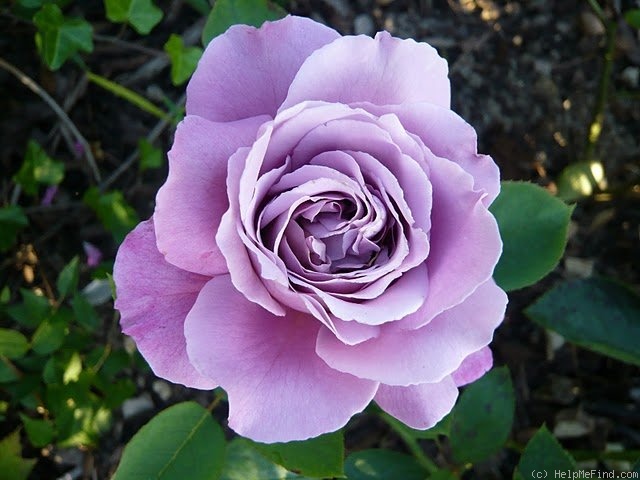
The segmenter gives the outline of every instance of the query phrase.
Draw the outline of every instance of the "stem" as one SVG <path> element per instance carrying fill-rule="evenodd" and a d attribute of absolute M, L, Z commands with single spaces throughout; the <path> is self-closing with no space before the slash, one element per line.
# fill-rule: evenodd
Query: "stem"
<path fill-rule="evenodd" d="M 164 120 L 170 121 L 171 117 L 165 112 L 152 103 L 144 97 L 129 89 L 100 75 L 87 71 L 86 73 L 88 80 L 117 96 L 126 100 L 142 110 Z"/>
<path fill-rule="evenodd" d="M 223 395 L 217 392 L 216 392 L 212 401 L 207 407 L 207 411 L 211 412 L 219 405 L 223 398 Z"/>
<path fill-rule="evenodd" d="M 119 39 L 120 38 L 105 35 L 95 34 L 93 36 L 94 40 L 102 42 L 108 43 L 128 49 L 137 51 L 153 57 L 158 57 L 166 55 L 165 52 L 134 43 Z"/>
<path fill-rule="evenodd" d="M 596 15 L 606 28 L 607 20 L 604 11 L 600 5 L 598 4 L 597 0 L 587 0 Z"/>
<path fill-rule="evenodd" d="M 615 47 L 615 42 L 617 27 L 617 22 L 607 20 L 601 7 L 597 4 L 596 0 L 587 0 L 604 26 L 606 34 L 606 44 L 602 72 L 598 84 L 598 88 L 594 110 L 587 134 L 587 139 L 584 154 L 584 160 L 588 161 L 593 159 L 594 150 L 602 132 L 604 117 L 604 112 L 607 101 L 609 87 L 613 63 L 613 54 Z"/>
<path fill-rule="evenodd" d="M 96 363 L 91 369 L 91 371 L 95 374 L 97 374 L 102 367 L 104 363 L 110 355 L 112 348 L 110 343 L 108 343 L 105 347 L 104 351 L 101 356 Z"/>
<path fill-rule="evenodd" d="M 10 359 L 3 355 L 0 355 L 0 361 L 6 365 L 18 378 L 22 378 L 24 375 L 13 363 Z"/>
<path fill-rule="evenodd" d="M 82 135 L 66 113 L 51 96 L 34 81 L 20 70 L 0 57 L 0 66 L 13 75 L 24 85 L 46 102 L 59 118 L 69 129 L 76 139 L 82 146 L 85 155 L 90 168 L 93 174 L 94 180 L 98 183 L 102 180 L 90 146 L 88 142 Z"/>
<path fill-rule="evenodd" d="M 421 466 L 431 474 L 438 471 L 438 467 L 424 452 L 415 438 L 408 432 L 399 426 L 397 422 L 385 412 L 382 411 L 378 413 L 382 419 L 387 423 L 404 442 L 412 454 Z"/>
<path fill-rule="evenodd" d="M 101 192 L 103 192 L 116 180 L 135 163 L 139 156 L 139 151 L 137 148 L 125 161 L 120 164 L 118 168 L 111 173 L 109 177 L 104 180 L 98 187 Z M 157 139 L 165 128 L 169 126 L 171 122 L 167 119 L 161 119 L 149 133 L 146 138 L 151 143 Z M 180 106 L 184 105 L 186 97 L 184 93 L 181 98 L 175 103 Z"/>

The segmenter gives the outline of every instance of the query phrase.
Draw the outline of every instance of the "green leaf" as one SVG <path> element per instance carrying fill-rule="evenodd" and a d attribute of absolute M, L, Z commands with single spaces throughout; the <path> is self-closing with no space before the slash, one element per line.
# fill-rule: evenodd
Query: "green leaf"
<path fill-rule="evenodd" d="M 22 303 L 9 306 L 6 311 L 10 317 L 18 323 L 29 328 L 36 328 L 50 313 L 52 308 L 47 298 L 41 295 L 38 295 L 31 291 L 25 289 L 21 289 Z"/>
<path fill-rule="evenodd" d="M 268 460 L 259 453 L 255 449 L 251 442 L 243 438 L 236 438 L 227 445 L 223 471 L 219 480 L 245 480 L 249 479 L 272 480 L 304 480 L 308 478 L 296 474 L 288 471 L 283 467 Z"/>
<path fill-rule="evenodd" d="M 264 443 L 253 442 L 254 447 L 267 458 L 291 471 L 297 472 L 309 477 L 338 477 L 343 476 L 344 462 L 344 441 L 342 432 L 338 431 L 303 441 L 295 441 L 284 443 L 262 444 Z"/>
<path fill-rule="evenodd" d="M 115 283 L 112 273 L 107 273 L 106 276 L 109 283 L 110 288 L 111 292 L 112 300 L 115 302 L 117 298 L 117 295 Z"/>
<path fill-rule="evenodd" d="M 100 371 L 101 375 L 110 380 L 127 367 L 131 365 L 131 358 L 127 352 L 121 349 L 111 351 L 109 355 L 104 360 L 103 356 L 105 352 L 103 348 L 96 350 L 102 352 L 101 356 L 102 360 Z M 91 368 L 95 368 L 99 366 L 101 361 L 100 359 L 96 359 Z M 90 364 L 88 360 L 86 364 Z"/>
<path fill-rule="evenodd" d="M 113 22 L 130 24 L 139 34 L 146 35 L 160 22 L 163 16 L 162 10 L 155 6 L 151 0 L 104 0 L 107 18 Z"/>
<path fill-rule="evenodd" d="M 29 343 L 26 337 L 20 332 L 10 329 L 0 328 L 0 355 L 12 359 L 21 357 L 29 350 Z"/>
<path fill-rule="evenodd" d="M 52 441 L 55 436 L 55 429 L 51 421 L 44 419 L 33 419 L 21 413 L 19 414 L 30 442 L 35 447 L 43 447 L 52 442 Z"/>
<path fill-rule="evenodd" d="M 637 473 L 640 475 L 640 460 L 638 460 L 632 469 L 632 472 Z"/>
<path fill-rule="evenodd" d="M 135 435 L 125 448 L 120 464 L 112 480 L 120 480 L 183 479 L 187 473 L 190 480 L 213 480 L 219 478 L 222 468 L 225 451 L 225 442 L 222 430 L 212 417 L 209 411 L 194 402 L 185 402 L 173 406 L 159 413 Z"/>
<path fill-rule="evenodd" d="M 6 285 L 0 291 L 0 305 L 4 305 L 8 304 L 11 298 L 11 292 L 10 288 Z"/>
<path fill-rule="evenodd" d="M 71 382 L 78 382 L 79 378 L 82 371 L 82 360 L 78 352 L 73 352 L 73 353 L 66 366 L 63 375 L 63 384 L 67 384 Z"/>
<path fill-rule="evenodd" d="M 72 418 L 70 423 L 71 427 L 71 434 L 65 438 L 57 440 L 57 445 L 61 447 L 95 446 L 102 435 L 110 428 L 112 415 L 110 409 L 100 406 L 88 405 L 86 406 L 76 407 L 71 410 Z M 60 420 L 56 417 L 56 421 Z"/>
<path fill-rule="evenodd" d="M 215 37 L 224 32 L 231 26 L 237 24 L 244 24 L 252 26 L 259 27 L 266 21 L 270 21 L 277 20 L 286 16 L 287 12 L 278 5 L 271 3 L 267 0 L 216 0 L 215 4 L 208 17 L 202 33 L 202 42 L 205 46 Z"/>
<path fill-rule="evenodd" d="M 35 409 L 38 405 L 30 405 L 30 404 L 34 397 L 33 393 L 37 393 L 41 385 L 41 380 L 40 375 L 32 374 L 23 374 L 15 383 L 4 385 L 4 389 L 11 395 L 13 401 L 22 403 L 23 405 L 27 404 L 27 408 L 31 408 Z"/>
<path fill-rule="evenodd" d="M 201 48 L 195 47 L 186 47 L 181 36 L 172 33 L 169 39 L 164 46 L 164 50 L 169 56 L 171 63 L 171 78 L 173 85 L 177 86 L 187 81 L 194 71 L 203 52 Z"/>
<path fill-rule="evenodd" d="M 2 472 L 2 480 L 26 480 L 37 461 L 34 459 L 26 459 L 22 458 L 21 453 L 20 437 L 18 429 L 11 434 L 0 441 L 0 472 Z"/>
<path fill-rule="evenodd" d="M 561 284 L 545 294 L 532 305 L 525 310 L 526 315 L 543 327 L 555 331 L 570 341 L 586 348 L 634 365 L 640 365 L 640 297 L 623 285 L 603 279 L 591 278 Z"/>
<path fill-rule="evenodd" d="M 95 331 L 101 324 L 100 320 L 93 306 L 87 301 L 83 295 L 78 293 L 79 294 L 74 295 L 71 301 L 71 305 L 77 322 L 91 332 Z"/>
<path fill-rule="evenodd" d="M 428 480 L 458 480 L 459 478 L 456 474 L 448 470 L 438 470 L 433 472 L 429 475 Z"/>
<path fill-rule="evenodd" d="M 64 319 L 57 315 L 49 319 L 44 320 L 36 330 L 33 335 L 32 340 L 32 347 L 35 352 L 41 355 L 47 355 L 55 351 L 63 345 L 68 329 L 68 324 Z"/>
<path fill-rule="evenodd" d="M 58 276 L 56 285 L 60 296 L 60 300 L 64 299 L 68 294 L 73 293 L 77 290 L 78 279 L 79 275 L 79 260 L 76 255 L 62 270 Z"/>
<path fill-rule="evenodd" d="M 163 154 L 161 150 L 155 147 L 145 139 L 143 137 L 138 143 L 138 148 L 140 155 L 140 171 L 159 168 L 163 165 Z"/>
<path fill-rule="evenodd" d="M 45 383 L 46 384 L 50 384 L 59 383 L 62 379 L 63 369 L 58 358 L 51 356 L 46 362 L 42 370 L 42 377 Z"/>
<path fill-rule="evenodd" d="M 512 425 L 515 404 L 513 387 L 507 367 L 502 367 L 493 370 L 465 389 L 452 413 L 450 442 L 454 459 L 459 463 L 474 463 L 487 458 L 500 450 L 509 436 Z"/>
<path fill-rule="evenodd" d="M 408 455 L 390 450 L 378 449 L 371 449 L 356 452 L 350 455 L 345 462 L 345 474 L 349 480 L 387 480 L 391 479 L 414 480 L 423 480 L 427 477 L 428 473 L 414 458 Z"/>
<path fill-rule="evenodd" d="M 12 205 L 10 206 L 0 208 L 0 252 L 4 252 L 12 248 L 15 243 L 17 235 L 24 227 L 28 225 L 28 219 L 24 214 L 22 210 L 19 206 Z"/>
<path fill-rule="evenodd" d="M 569 453 L 565 451 L 553 435 L 549 432 L 547 428 L 543 425 L 527 444 L 514 473 L 514 480 L 521 480 L 537 478 L 538 473 L 562 471 L 560 472 L 572 472 L 576 470 L 576 463 Z"/>
<path fill-rule="evenodd" d="M 207 16 L 211 9 L 210 3 L 206 0 L 185 0 L 186 3 L 203 16 Z"/>
<path fill-rule="evenodd" d="M 126 378 L 106 385 L 106 388 L 101 388 L 101 389 L 105 396 L 104 400 L 106 406 L 112 410 L 117 408 L 122 405 L 122 403 L 133 396 L 138 390 L 137 385 L 130 379 Z"/>
<path fill-rule="evenodd" d="M 499 286 L 508 291 L 517 289 L 533 284 L 551 272 L 562 256 L 566 244 L 568 227 L 573 207 L 565 205 L 562 201 L 554 197 L 541 187 L 526 182 L 503 182 L 500 194 L 490 207 L 490 211 L 495 215 L 504 245 L 503 252 L 494 272 L 494 277 Z"/>
<path fill-rule="evenodd" d="M 81 18 L 65 18 L 57 5 L 51 4 L 45 4 L 34 16 L 33 20 L 38 30 L 36 34 L 36 43 L 41 56 L 47 65 L 53 70 L 57 70 L 67 60 L 79 51 L 90 53 L 93 49 L 92 37 L 93 33 L 92 26 Z"/>
<path fill-rule="evenodd" d="M 6 357 L 4 358 L 0 357 L 0 383 L 6 383 L 15 381 L 19 378 L 16 369 Z"/>
<path fill-rule="evenodd" d="M 629 9 L 631 10 L 627 10 L 624 14 L 625 21 L 631 26 L 637 29 L 640 29 L 640 9 Z"/>
<path fill-rule="evenodd" d="M 39 184 L 52 185 L 57 185 L 64 179 L 64 164 L 52 159 L 37 142 L 30 140 L 28 143 L 24 159 L 20 169 L 13 177 L 14 181 L 20 185 L 25 192 L 31 195 L 37 195 Z"/>
<path fill-rule="evenodd" d="M 126 203 L 125 199 L 120 191 L 114 191 L 101 194 L 96 187 L 90 187 L 84 195 L 83 201 L 92 208 L 105 228 L 112 234 L 117 243 L 121 243 L 126 235 L 136 226 L 139 221 L 138 217 L 134 209 Z"/>
<path fill-rule="evenodd" d="M 111 412 L 103 403 L 102 399 L 93 392 L 93 382 L 94 376 L 92 372 L 82 371 L 76 382 L 71 382 L 66 385 L 54 384 L 49 385 L 45 391 L 45 406 L 52 412 L 58 436 L 56 444 L 61 447 L 79 446 L 83 445 L 88 446 L 96 445 L 101 435 L 109 429 L 111 422 Z"/>

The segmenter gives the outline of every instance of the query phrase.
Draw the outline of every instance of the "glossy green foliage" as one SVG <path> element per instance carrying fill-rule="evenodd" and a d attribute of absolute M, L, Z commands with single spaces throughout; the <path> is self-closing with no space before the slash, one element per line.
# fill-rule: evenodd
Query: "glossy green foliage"
<path fill-rule="evenodd" d="M 64 62 L 80 51 L 90 53 L 93 49 L 92 26 L 81 18 L 68 18 L 64 16 L 60 8 L 56 4 L 47 3 L 35 14 L 33 20 L 37 28 L 36 41 L 40 55 L 49 68 L 56 70 L 63 66 Z"/>
<path fill-rule="evenodd" d="M 515 406 L 514 392 L 509 372 L 505 366 L 491 371 L 475 382 L 467 387 L 461 396 L 452 414 L 450 440 L 453 457 L 459 463 L 475 463 L 481 461 L 498 452 L 504 445 L 511 431 Z"/>
<path fill-rule="evenodd" d="M 640 364 L 640 297 L 624 285 L 604 279 L 591 278 L 561 284 L 546 293 L 525 311 L 528 316 L 540 325 L 560 334 L 573 343 L 605 355 L 636 365 Z"/>
<path fill-rule="evenodd" d="M 220 478 L 225 454 L 225 440 L 221 428 L 213 419 L 210 412 L 194 402 L 186 402 L 170 407 L 157 415 L 134 436 L 125 449 L 119 466 L 112 480 L 173 480 L 184 479 L 186 474 L 190 480 L 215 480 Z"/>
<path fill-rule="evenodd" d="M 542 188 L 530 183 L 522 182 L 503 182 L 501 192 L 490 208 L 497 220 L 504 246 L 502 255 L 494 272 L 494 277 L 499 286 L 508 291 L 517 289 L 533 284 L 548 274 L 555 267 L 562 256 L 566 244 L 568 227 L 573 208 L 554 197 Z"/>
<path fill-rule="evenodd" d="M 231 26 L 237 24 L 244 24 L 259 27 L 266 21 L 271 21 L 279 19 L 286 15 L 286 11 L 276 4 L 271 3 L 267 0 L 217 0 L 207 19 L 202 35 L 202 42 L 205 46 L 215 37 L 226 31 Z"/>

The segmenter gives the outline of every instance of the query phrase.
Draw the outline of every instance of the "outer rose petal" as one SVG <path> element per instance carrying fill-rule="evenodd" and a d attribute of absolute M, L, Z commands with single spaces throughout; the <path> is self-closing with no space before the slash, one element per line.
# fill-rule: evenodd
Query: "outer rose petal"
<path fill-rule="evenodd" d="M 424 43 L 418 43 L 413 40 L 403 40 L 391 37 L 388 32 L 379 32 L 374 39 L 364 36 L 353 36 L 343 37 L 316 51 L 303 63 L 291 84 L 288 95 L 282 106 L 281 110 L 303 101 L 316 100 L 347 104 L 358 102 L 370 102 L 377 105 L 390 105 L 419 102 L 430 102 L 446 108 L 450 107 L 450 85 L 447 75 L 448 69 L 446 61 L 438 55 L 434 48 Z"/>
<path fill-rule="evenodd" d="M 459 368 L 451 375 L 454 381 L 457 386 L 463 386 L 472 382 L 478 379 L 491 369 L 493 362 L 493 358 L 492 353 L 489 347 L 484 347 L 465 358 Z"/>
<path fill-rule="evenodd" d="M 248 300 L 234 288 L 228 275 L 215 277 L 204 286 L 185 323 L 185 332 L 189 357 L 199 371 L 216 379 L 229 395 L 229 424 L 237 433 L 262 442 L 280 442 L 305 439 L 339 429 L 356 413 L 365 408 L 377 390 L 377 383 L 332 370 L 315 353 L 315 340 L 319 328 L 324 328 L 312 316 L 289 310 L 285 317 L 277 317 Z"/>
<path fill-rule="evenodd" d="M 416 323 L 404 322 L 402 326 L 406 328 L 416 328 L 423 325 L 436 315 L 460 303 L 479 286 L 491 278 L 493 271 L 502 251 L 502 243 L 496 220 L 482 202 L 482 193 L 473 191 L 472 177 L 456 164 L 438 157 L 432 157 L 429 161 L 431 169 L 430 178 L 433 188 L 432 225 L 430 240 L 431 251 L 426 263 L 429 273 L 429 295 L 425 303 L 426 316 Z"/>
<path fill-rule="evenodd" d="M 120 311 L 121 318 L 120 322 L 124 333 L 133 337 L 139 350 L 149 364 L 156 375 L 173 382 L 200 389 L 211 389 L 217 387 L 214 382 L 198 373 L 189 362 L 186 351 L 186 343 L 183 329 L 185 317 L 193 305 L 201 289 L 210 278 L 180 270 L 166 262 L 156 248 L 153 221 L 149 220 L 139 224 L 126 238 L 119 249 L 114 266 L 114 279 L 117 290 L 117 299 L 114 306 Z"/>
<path fill-rule="evenodd" d="M 186 113 L 192 115 L 198 115 L 214 121 L 231 121 L 264 114 L 273 117 L 286 96 L 291 82 L 300 66 L 313 51 L 341 36 L 337 32 L 307 18 L 289 16 L 279 21 L 264 23 L 260 29 L 242 25 L 233 26 L 223 34 L 213 39 L 206 49 L 187 88 Z"/>
<path fill-rule="evenodd" d="M 211 276 L 228 272 L 227 265 L 215 241 L 215 236 L 222 216 L 228 207 L 226 187 L 227 165 L 229 158 L 239 147 L 250 145 L 255 139 L 258 128 L 268 117 L 257 117 L 229 123 L 215 123 L 196 116 L 187 116 L 178 126 L 172 148 L 169 152 L 169 174 L 167 180 L 158 193 L 154 216 L 158 248 L 164 254 L 167 261 L 180 268 L 193 272 Z"/>
<path fill-rule="evenodd" d="M 381 384 L 374 399 L 381 408 L 407 425 L 416 429 L 427 429 L 432 427 L 451 411 L 458 396 L 458 390 L 452 378 L 448 376 L 437 383 L 430 383 L 401 387 Z"/>
<path fill-rule="evenodd" d="M 506 295 L 497 285 L 491 278 L 477 289 L 464 302 L 442 313 L 424 326 L 416 330 L 405 331 L 389 328 L 383 328 L 378 337 L 352 346 L 345 345 L 329 332 L 321 329 L 315 350 L 332 368 L 355 375 L 361 378 L 368 378 L 390 385 L 405 386 L 426 383 L 438 382 L 455 371 L 460 365 L 465 357 L 489 344 L 492 339 L 494 329 L 502 322 L 507 301 Z"/>

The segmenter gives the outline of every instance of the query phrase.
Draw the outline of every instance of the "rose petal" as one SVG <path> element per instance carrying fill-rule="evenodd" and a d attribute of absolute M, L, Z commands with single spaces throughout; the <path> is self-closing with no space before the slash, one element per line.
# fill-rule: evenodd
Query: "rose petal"
<path fill-rule="evenodd" d="M 426 263 L 429 270 L 429 295 L 425 303 L 425 316 L 421 319 L 414 316 L 410 322 L 403 322 L 402 328 L 419 328 L 440 313 L 460 303 L 480 285 L 486 282 L 491 276 L 502 251 L 502 244 L 496 220 L 482 202 L 482 193 L 473 191 L 472 177 L 456 164 L 437 157 L 430 157 L 431 172 L 430 177 L 433 188 L 432 226 L 430 238 L 430 252 Z"/>
<path fill-rule="evenodd" d="M 419 429 L 428 429 L 435 425 L 452 410 L 458 396 L 458 390 L 452 378 L 448 376 L 436 383 L 428 383 L 404 387 L 392 386 L 381 384 L 374 399 L 382 409 L 412 428 Z"/>
<path fill-rule="evenodd" d="M 200 389 L 213 389 L 217 384 L 195 371 L 188 358 L 183 328 L 185 317 L 193 305 L 201 289 L 210 278 L 181 270 L 167 263 L 156 248 L 153 219 L 141 223 L 126 237 L 117 254 L 114 266 L 114 277 L 117 293 L 115 308 L 120 311 L 122 331 L 134 339 L 140 352 L 145 358 L 156 375 L 173 382 Z"/>
<path fill-rule="evenodd" d="M 471 383 L 483 376 L 486 372 L 490 370 L 493 364 L 493 358 L 491 350 L 489 347 L 484 347 L 465 358 L 459 368 L 451 375 L 456 385 L 461 386 Z"/>
<path fill-rule="evenodd" d="M 199 371 L 217 380 L 228 393 L 230 410 L 229 424 L 237 433 L 262 442 L 281 442 L 301 440 L 339 429 L 356 413 L 365 408 L 377 390 L 377 383 L 357 378 L 331 369 L 314 353 L 315 339 L 321 326 L 312 316 L 290 311 L 283 317 L 277 317 L 247 300 L 235 290 L 227 275 L 214 278 L 203 288 L 185 323 L 185 332 L 189 357 Z"/>
<path fill-rule="evenodd" d="M 197 116 L 187 116 L 178 126 L 172 148 L 169 152 L 169 176 L 157 195 L 154 215 L 158 248 L 164 254 L 167 261 L 178 267 L 193 272 L 211 276 L 229 271 L 227 265 L 214 239 L 222 216 L 228 207 L 226 187 L 227 165 L 230 156 L 240 147 L 250 144 L 255 138 L 258 127 L 267 117 L 259 117 L 228 123 L 215 123 Z"/>
<path fill-rule="evenodd" d="M 226 185 L 228 196 L 230 200 L 229 208 L 222 217 L 216 236 L 216 243 L 227 262 L 233 284 L 247 299 L 260 305 L 276 315 L 285 315 L 284 309 L 271 295 L 266 288 L 252 261 L 247 246 L 253 241 L 247 237 L 241 219 L 241 212 L 245 211 L 252 195 L 250 179 L 246 181 L 247 185 L 242 183 L 245 176 L 254 175 L 257 179 L 257 172 L 270 138 L 270 130 L 268 126 L 260 135 L 253 146 L 239 149 L 229 160 Z"/>
<path fill-rule="evenodd" d="M 486 192 L 483 202 L 486 206 L 490 205 L 497 196 L 500 190 L 500 172 L 498 167 L 490 156 L 477 153 L 477 136 L 474 128 L 463 119 L 450 109 L 430 103 L 416 103 L 390 106 L 360 105 L 365 109 L 379 115 L 390 112 L 396 115 L 406 130 L 417 135 L 435 155 L 456 163 L 472 176 L 474 180 L 474 190 Z"/>
<path fill-rule="evenodd" d="M 428 277 L 426 265 L 421 264 L 405 273 L 376 298 L 368 300 L 355 302 L 340 298 L 336 295 L 327 294 L 319 289 L 311 287 L 321 300 L 325 303 L 332 314 L 341 319 L 347 321 L 355 320 L 359 323 L 367 325 L 380 325 L 385 323 L 399 320 L 417 311 L 423 304 L 428 293 Z"/>
<path fill-rule="evenodd" d="M 330 121 L 325 120 L 321 127 L 312 129 L 300 141 L 294 151 L 292 158 L 294 164 L 309 160 L 325 151 L 332 150 L 350 151 L 358 167 L 369 181 L 383 185 L 398 204 L 398 208 L 412 225 L 415 221 L 416 226 L 427 233 L 431 227 L 430 219 L 432 191 L 425 165 L 420 164 L 418 159 L 406 155 L 385 128 L 380 128 L 391 122 L 386 119 L 382 125 L 378 122 L 348 119 L 335 119 Z M 274 142 L 278 138 L 277 131 L 274 135 Z M 395 131 L 395 136 L 399 137 L 401 132 Z"/>
<path fill-rule="evenodd" d="M 418 43 L 411 39 L 405 40 L 391 37 L 388 32 L 380 32 L 373 39 L 365 36 L 353 36 L 343 37 L 317 50 L 303 63 L 291 84 L 287 97 L 282 106 L 281 110 L 303 101 L 316 100 L 347 104 L 358 102 L 369 102 L 379 105 L 398 104 L 418 102 L 431 102 L 449 109 L 450 99 L 450 85 L 447 75 L 448 69 L 446 61 L 438 55 L 435 49 L 425 43 Z"/>
<path fill-rule="evenodd" d="M 312 52 L 340 37 L 336 31 L 307 18 L 289 16 L 279 21 L 265 22 L 260 29 L 244 25 L 237 25 L 230 28 L 223 34 L 213 39 L 206 49 L 187 87 L 186 113 L 190 115 L 198 115 L 214 121 L 231 121 L 265 114 L 273 117 L 286 96 L 290 85 L 300 66 Z"/>
<path fill-rule="evenodd" d="M 378 337 L 352 346 L 345 345 L 328 332 L 321 330 L 317 340 L 316 351 L 332 368 L 364 378 L 378 381 L 390 385 L 405 386 L 417 384 L 438 382 L 455 371 L 466 357 L 489 344 L 492 339 L 494 329 L 502 322 L 507 301 L 506 295 L 491 279 L 481 286 L 462 303 L 442 313 L 424 326 L 416 330 L 406 331 L 383 328 Z"/>

